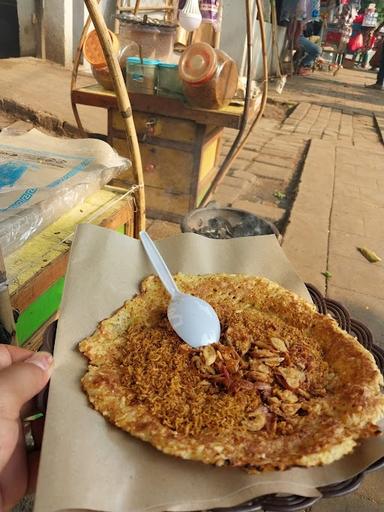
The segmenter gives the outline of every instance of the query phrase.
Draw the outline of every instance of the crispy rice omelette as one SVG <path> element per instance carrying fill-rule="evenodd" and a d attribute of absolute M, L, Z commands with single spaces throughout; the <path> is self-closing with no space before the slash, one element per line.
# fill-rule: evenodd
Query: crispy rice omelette
<path fill-rule="evenodd" d="M 330 463 L 352 450 L 358 440 L 379 433 L 375 424 L 384 413 L 384 399 L 379 388 L 383 380 L 371 354 L 351 336 L 340 329 L 334 320 L 315 311 L 314 307 L 276 284 L 263 278 L 222 274 L 199 276 L 177 274 L 175 278 L 181 290 L 198 296 L 209 302 L 217 312 L 222 326 L 221 343 L 195 350 L 183 342 L 170 327 L 166 314 L 169 298 L 158 278 L 151 276 L 142 281 L 140 294 L 128 302 L 110 318 L 101 322 L 94 334 L 80 343 L 80 350 L 89 360 L 88 371 L 81 381 L 92 405 L 116 426 L 153 445 L 165 453 L 210 464 L 243 467 L 250 471 L 281 470 L 294 466 L 311 466 Z"/>

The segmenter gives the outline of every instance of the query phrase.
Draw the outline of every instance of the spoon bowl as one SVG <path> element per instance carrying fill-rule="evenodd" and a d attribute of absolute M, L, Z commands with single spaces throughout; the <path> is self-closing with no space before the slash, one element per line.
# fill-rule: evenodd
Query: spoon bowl
<path fill-rule="evenodd" d="M 219 341 L 220 335 L 220 325 L 216 313 L 210 304 L 199 298 L 188 294 L 178 293 L 171 301 L 168 307 L 167 315 L 170 323 L 175 331 L 182 339 L 195 348 L 211 344 Z"/>
<path fill-rule="evenodd" d="M 146 232 L 140 231 L 140 238 L 144 248 L 155 270 L 171 297 L 167 313 L 170 324 L 180 338 L 194 348 L 196 348 L 218 342 L 220 338 L 220 323 L 216 313 L 210 304 L 198 297 L 180 292 L 177 287 L 168 268 L 152 240 Z"/>

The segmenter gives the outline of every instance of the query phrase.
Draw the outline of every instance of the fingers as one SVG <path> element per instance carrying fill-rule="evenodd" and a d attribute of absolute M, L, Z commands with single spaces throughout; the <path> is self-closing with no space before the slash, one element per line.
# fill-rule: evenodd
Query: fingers
<path fill-rule="evenodd" d="M 0 415 L 5 418 L 14 419 L 19 417 L 22 406 L 29 400 L 42 390 L 47 383 L 53 370 L 53 358 L 51 354 L 44 352 L 37 352 L 22 362 L 18 362 L 0 371 Z"/>
<path fill-rule="evenodd" d="M 8 345 L 0 344 L 0 370 L 4 369 L 14 363 L 23 361 L 29 358 L 32 354 L 34 353 L 30 351 L 19 347 Z"/>

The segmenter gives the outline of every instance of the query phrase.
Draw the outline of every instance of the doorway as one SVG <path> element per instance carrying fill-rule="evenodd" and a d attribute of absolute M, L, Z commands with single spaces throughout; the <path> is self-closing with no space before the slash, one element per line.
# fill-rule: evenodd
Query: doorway
<path fill-rule="evenodd" d="M 18 57 L 20 56 L 19 35 L 19 27 L 17 9 L 17 0 L 0 0 L 0 58 Z"/>

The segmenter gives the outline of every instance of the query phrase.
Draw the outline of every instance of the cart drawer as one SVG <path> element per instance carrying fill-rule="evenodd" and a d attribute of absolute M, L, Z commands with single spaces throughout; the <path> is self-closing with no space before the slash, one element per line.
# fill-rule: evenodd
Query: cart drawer
<path fill-rule="evenodd" d="M 193 165 L 193 154 L 171 148 L 162 147 L 150 144 L 142 144 L 140 146 L 144 176 L 144 181 L 145 185 L 161 188 L 170 193 L 182 193 L 189 194 L 191 189 Z M 112 146 L 117 150 L 120 155 L 130 157 L 126 141 L 122 139 L 112 138 Z M 121 177 L 134 184 L 132 168 Z"/>
<path fill-rule="evenodd" d="M 180 222 L 183 217 L 190 211 L 190 197 L 186 194 L 172 194 L 162 189 L 159 189 L 155 187 L 145 187 L 146 201 L 146 208 L 148 216 L 160 219 L 168 220 L 172 222 Z"/>
<path fill-rule="evenodd" d="M 184 120 L 153 114 L 138 112 L 134 112 L 133 115 L 135 126 L 139 140 L 145 140 L 146 137 L 149 136 L 172 141 L 192 144 L 195 140 L 196 136 L 196 124 L 192 121 Z M 111 122 L 112 130 L 125 131 L 125 126 L 122 118 L 119 112 L 114 110 L 109 114 L 113 117 Z"/>

